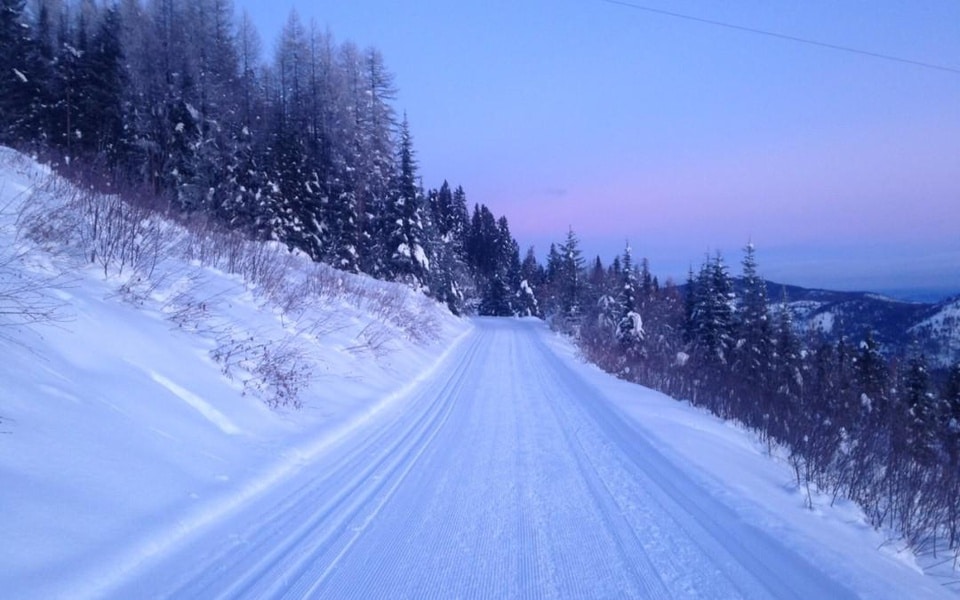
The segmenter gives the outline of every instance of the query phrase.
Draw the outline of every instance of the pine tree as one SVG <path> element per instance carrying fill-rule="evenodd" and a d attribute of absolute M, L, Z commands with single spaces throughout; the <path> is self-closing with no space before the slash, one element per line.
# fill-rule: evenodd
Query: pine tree
<path fill-rule="evenodd" d="M 107 8 L 87 49 L 81 58 L 83 79 L 78 90 L 78 102 L 79 108 L 76 128 L 80 133 L 77 145 L 87 154 L 103 154 L 111 164 L 118 163 L 123 150 L 120 146 L 123 134 L 124 118 L 123 98 L 124 86 L 123 54 L 120 42 L 120 14 L 116 8 Z"/>
<path fill-rule="evenodd" d="M 688 269 L 687 279 L 686 280 L 683 306 L 684 310 L 684 316 L 683 339 L 688 346 L 692 346 L 697 337 L 697 310 L 700 293 L 697 287 L 697 279 L 695 278 L 692 265 Z"/>
<path fill-rule="evenodd" d="M 512 316 L 512 311 L 509 300 L 509 292 L 505 283 L 499 275 L 495 275 L 488 283 L 478 308 L 478 313 L 482 316 Z"/>
<path fill-rule="evenodd" d="M 856 360 L 856 371 L 855 375 L 860 394 L 860 400 L 863 408 L 868 414 L 884 411 L 886 407 L 888 377 L 886 370 L 886 362 L 880 352 L 879 345 L 875 339 L 872 331 L 868 330 L 864 340 L 860 343 L 859 350 Z"/>
<path fill-rule="evenodd" d="M 839 331 L 834 354 L 833 368 L 830 372 L 829 387 L 832 391 L 825 401 L 828 405 L 831 418 L 848 433 L 854 430 L 860 411 L 860 401 L 854 381 L 855 351 L 848 343 L 845 336 L 842 332 L 842 322 L 838 324 Z"/>
<path fill-rule="evenodd" d="M 606 287 L 607 272 L 599 255 L 594 259 L 587 278 L 587 286 L 590 291 L 590 297 L 587 303 L 592 305 L 597 298 L 607 292 Z"/>
<path fill-rule="evenodd" d="M 542 316 L 540 302 L 544 273 L 543 269 L 537 261 L 533 245 L 529 247 L 521 264 L 520 274 L 521 282 L 521 296 L 520 300 L 521 314 L 527 316 Z"/>
<path fill-rule="evenodd" d="M 650 271 L 649 260 L 645 257 L 641 259 L 639 282 L 639 308 L 644 308 L 647 302 L 649 302 L 658 290 L 659 286 L 655 277 L 653 277 Z"/>
<path fill-rule="evenodd" d="M 767 291 L 766 282 L 758 275 L 755 249 L 752 243 L 745 247 L 742 265 L 743 273 L 742 279 L 743 289 L 742 296 L 735 318 L 737 335 L 734 369 L 740 381 L 738 396 L 748 403 L 755 405 L 762 403 L 764 397 L 772 392 L 768 379 L 773 367 L 773 337 L 768 314 Z"/>
<path fill-rule="evenodd" d="M 628 243 L 623 253 L 622 268 L 622 278 L 617 297 L 617 305 L 619 312 L 615 335 L 624 354 L 631 358 L 637 356 L 641 351 L 641 345 L 644 335 L 643 325 L 638 305 L 639 301 L 638 296 L 641 291 L 636 272 L 633 265 L 630 245 Z"/>
<path fill-rule="evenodd" d="M 63 95 L 59 83 L 57 69 L 58 46 L 60 41 L 55 22 L 59 15 L 54 15 L 55 8 L 49 0 L 38 0 L 36 9 L 37 13 L 30 48 L 30 53 L 25 63 L 31 74 L 32 91 L 28 113 L 26 134 L 42 145 L 50 147 L 57 146 L 57 133 L 56 108 Z"/>
<path fill-rule="evenodd" d="M 715 321 L 716 351 L 720 361 L 726 363 L 730 360 L 731 351 L 735 341 L 733 337 L 734 320 L 732 307 L 735 297 L 731 279 L 721 254 L 717 252 L 710 269 L 714 298 L 714 306 L 713 313 Z"/>
<path fill-rule="evenodd" d="M 39 93 L 39 82 L 34 80 L 35 74 L 31 68 L 30 59 L 34 49 L 30 34 L 30 29 L 24 21 L 24 0 L 0 0 L 0 91 L 0 143 L 15 144 L 30 141 L 29 122 L 31 118 L 31 110 Z"/>
<path fill-rule="evenodd" d="M 465 243 L 467 262 L 476 283 L 477 289 L 485 290 L 489 282 L 496 274 L 499 260 L 500 246 L 499 241 L 500 235 L 496 220 L 492 212 L 484 205 L 475 205 Z"/>
<path fill-rule="evenodd" d="M 732 284 L 721 255 L 718 252 L 713 260 L 707 259 L 703 264 L 693 287 L 692 302 L 690 309 L 690 326 L 693 348 L 705 365 L 717 375 L 719 368 L 727 364 L 733 343 L 733 312 L 731 306 L 733 298 Z"/>
<path fill-rule="evenodd" d="M 952 472 L 957 473 L 957 469 L 960 464 L 960 362 L 951 369 L 945 386 L 942 395 L 944 405 L 941 429 Z"/>
<path fill-rule="evenodd" d="M 437 229 L 442 242 L 457 259 L 464 260 L 465 256 L 465 233 L 469 223 L 466 205 L 465 194 L 459 186 L 455 192 L 451 191 L 448 181 L 444 181 L 440 189 L 433 191 L 429 194 L 428 203 L 435 216 Z"/>
<path fill-rule="evenodd" d="M 223 186 L 230 192 L 219 204 L 215 216 L 230 228 L 259 240 L 270 239 L 274 231 L 279 230 L 278 218 L 274 211 L 278 208 L 271 194 L 273 188 L 269 183 L 265 165 L 261 163 L 265 154 L 256 142 L 250 129 L 244 126 L 237 136 L 233 149 L 233 154 L 228 160 L 226 167 L 227 178 Z"/>
<path fill-rule="evenodd" d="M 914 458 L 922 464 L 930 464 L 936 456 L 937 432 L 939 417 L 937 404 L 934 396 L 930 391 L 929 375 L 925 358 L 922 354 L 916 354 L 908 360 L 903 378 L 903 399 L 901 403 L 905 411 L 904 417 L 906 440 L 906 444 Z"/>
<path fill-rule="evenodd" d="M 528 286 L 522 286 L 522 269 L 519 256 L 519 247 L 511 234 L 506 217 L 501 217 L 494 222 L 493 216 L 485 206 L 481 206 L 475 212 L 471 224 L 468 258 L 475 276 L 476 284 L 481 296 L 480 303 L 481 314 L 495 316 L 528 315 L 536 312 L 536 300 Z"/>
<path fill-rule="evenodd" d="M 511 234 L 507 218 L 501 215 L 497 223 L 497 274 L 503 281 L 510 294 L 509 302 L 509 311 L 511 315 L 520 315 L 527 316 L 519 304 L 519 300 L 523 291 L 521 287 L 521 266 L 519 254 L 519 246 Z"/>
<path fill-rule="evenodd" d="M 531 245 L 527 250 L 521 265 L 521 275 L 523 280 L 527 281 L 530 286 L 536 291 L 543 282 L 545 276 L 544 269 L 540 264 L 536 257 L 535 248 Z"/>
<path fill-rule="evenodd" d="M 767 429 L 773 436 L 797 444 L 810 427 L 810 415 L 803 412 L 800 405 L 804 383 L 803 379 L 800 347 L 794 329 L 793 316 L 789 306 L 786 292 L 784 289 L 778 311 L 778 320 L 776 328 L 776 350 L 773 363 L 773 377 L 776 388 L 763 414 Z M 796 422 L 800 420 L 807 420 L 805 426 Z M 792 433 L 802 437 L 790 437 Z"/>
<path fill-rule="evenodd" d="M 190 178 L 183 180 L 184 189 L 192 192 L 192 197 L 180 201 L 191 209 L 215 214 L 235 191 L 223 185 L 223 165 L 230 162 L 236 151 L 235 144 L 243 129 L 238 121 L 239 101 L 239 56 L 234 37 L 232 5 L 226 0 L 199 0 L 177 7 L 181 21 L 187 28 L 185 41 L 187 48 L 182 70 L 191 83 L 182 90 L 182 98 L 191 115 L 196 130 L 185 159 L 189 164 Z M 316 257 L 322 242 L 314 244 L 295 243 Z M 308 219 L 301 217 L 306 223 L 317 219 L 314 214 Z M 297 102 L 290 102 L 288 106 L 296 106 Z"/>
<path fill-rule="evenodd" d="M 431 265 L 429 289 L 432 296 L 446 305 L 453 315 L 459 315 L 463 313 L 465 300 L 465 296 L 463 283 L 468 277 L 463 263 L 457 259 L 452 248 L 442 242 L 442 238 L 435 223 L 437 218 L 432 209 L 431 204 L 427 204 L 424 209 L 428 216 L 425 221 L 425 233 L 427 240 L 428 253 Z"/>
<path fill-rule="evenodd" d="M 852 436 L 858 441 L 853 453 L 854 475 L 851 485 L 854 497 L 870 486 L 869 467 L 884 463 L 890 470 L 895 470 L 904 453 L 905 439 L 900 415 L 888 392 L 888 378 L 886 362 L 880 353 L 879 346 L 871 331 L 867 331 L 865 339 L 859 344 L 854 371 L 854 393 L 859 403 L 859 413 L 856 419 L 856 430 Z"/>
<path fill-rule="evenodd" d="M 576 334 L 582 319 L 585 288 L 582 271 L 584 264 L 578 238 L 571 227 L 568 231 L 567 238 L 558 251 L 560 259 L 558 272 L 556 276 L 556 287 L 558 295 L 560 317 L 564 330 Z"/>
<path fill-rule="evenodd" d="M 386 261 L 386 276 L 392 279 L 407 282 L 418 287 L 424 286 L 428 281 L 430 262 L 424 247 L 423 222 L 423 202 L 422 193 L 417 183 L 416 166 L 408 122 L 405 116 L 401 126 L 399 155 L 398 159 L 399 171 L 391 201 L 387 204 L 383 218 L 387 256 Z"/>
<path fill-rule="evenodd" d="M 467 266 L 467 256 L 466 249 L 469 220 L 466 207 L 466 196 L 461 186 L 452 192 L 449 183 L 445 180 L 439 190 L 432 190 L 428 193 L 424 207 L 425 213 L 429 215 L 430 231 L 428 235 L 433 273 L 431 287 L 436 298 L 445 303 L 454 314 L 461 314 L 469 297 L 477 296 L 474 282 Z"/>

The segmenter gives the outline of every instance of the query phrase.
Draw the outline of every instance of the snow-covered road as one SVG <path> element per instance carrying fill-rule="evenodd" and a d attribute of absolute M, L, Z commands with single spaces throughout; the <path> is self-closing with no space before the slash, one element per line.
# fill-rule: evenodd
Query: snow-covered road
<path fill-rule="evenodd" d="M 389 411 L 300 471 L 297 476 L 201 532 L 162 557 L 135 570 L 112 594 L 116 597 L 249 598 L 571 598 L 765 598 L 845 598 L 853 594 L 770 535 L 746 523 L 669 460 L 544 341 L 549 333 L 540 323 L 509 320 L 478 320 L 475 328 L 435 373 Z"/>

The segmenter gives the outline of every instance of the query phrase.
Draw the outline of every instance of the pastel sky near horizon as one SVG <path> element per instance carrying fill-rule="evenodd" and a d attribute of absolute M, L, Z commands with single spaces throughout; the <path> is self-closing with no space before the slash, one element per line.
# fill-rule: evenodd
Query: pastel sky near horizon
<path fill-rule="evenodd" d="M 756 244 L 762 273 L 770 279 L 807 286 L 878 290 L 921 288 L 960 293 L 960 72 L 935 70 L 671 17 L 603 0 L 426 0 L 274 1 L 237 0 L 237 11 L 248 10 L 262 37 L 267 60 L 291 9 L 343 40 L 380 48 L 399 90 L 395 108 L 408 113 L 424 186 L 437 188 L 444 179 L 464 187 L 469 203 L 485 203 L 497 214 L 505 214 L 522 248 L 534 245 L 539 257 L 572 226 L 587 256 L 609 261 L 629 240 L 635 255 L 648 257 L 655 275 L 679 279 L 707 253 L 721 251 L 736 273 L 744 244 Z M 960 69 L 960 4 L 954 0 L 831 0 L 781 1 L 637 0 L 643 6 Z"/>

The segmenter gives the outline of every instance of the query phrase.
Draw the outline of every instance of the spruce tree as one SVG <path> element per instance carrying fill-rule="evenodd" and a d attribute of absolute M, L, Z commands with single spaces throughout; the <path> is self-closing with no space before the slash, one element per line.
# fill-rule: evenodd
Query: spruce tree
<path fill-rule="evenodd" d="M 906 427 L 906 444 L 914 458 L 922 464 L 928 464 L 935 459 L 937 448 L 937 429 L 939 418 L 937 402 L 930 390 L 929 375 L 925 357 L 917 352 L 908 360 L 903 378 L 903 399 L 901 404 L 905 412 L 903 416 Z"/>
<path fill-rule="evenodd" d="M 541 300 L 541 308 L 546 316 L 551 317 L 557 314 L 559 309 L 559 282 L 560 274 L 562 269 L 561 265 L 562 259 L 555 243 L 551 243 L 547 255 L 546 263 L 543 272 Z"/>
<path fill-rule="evenodd" d="M 24 21 L 24 0 L 0 0 L 0 91 L 0 143 L 9 144 L 16 144 L 30 141 L 29 123 L 31 118 L 30 112 L 39 93 L 39 82 L 35 79 L 36 75 L 31 67 L 30 58 L 34 49 L 29 27 Z"/>
<path fill-rule="evenodd" d="M 542 316 L 540 300 L 544 275 L 543 268 L 537 261 L 533 245 L 529 247 L 521 264 L 520 275 L 521 281 L 520 286 L 521 290 L 520 305 L 522 310 L 521 314 L 525 316 Z"/>
<path fill-rule="evenodd" d="M 527 316 L 525 309 L 520 306 L 520 300 L 524 292 L 521 288 L 521 267 L 518 244 L 512 236 L 506 216 L 502 216 L 498 219 L 497 228 L 497 242 L 498 246 L 497 259 L 497 273 L 504 283 L 509 293 L 509 313 L 513 315 L 520 315 Z"/>
<path fill-rule="evenodd" d="M 557 277 L 557 286 L 560 316 L 562 320 L 566 331 L 576 333 L 582 319 L 585 290 L 583 275 L 584 263 L 579 245 L 579 241 L 571 226 L 568 230 L 567 238 L 558 251 L 560 259 Z"/>
<path fill-rule="evenodd" d="M 491 211 L 484 205 L 475 205 L 466 240 L 466 248 L 467 262 L 479 290 L 486 289 L 489 282 L 496 274 L 501 248 L 499 242 L 500 234 L 496 219 Z"/>
<path fill-rule="evenodd" d="M 731 305 L 733 298 L 732 284 L 722 257 L 719 252 L 712 260 L 708 258 L 703 264 L 693 286 L 692 301 L 690 308 L 690 326 L 693 348 L 708 369 L 717 374 L 718 369 L 727 364 L 732 346 L 733 316 Z"/>
<path fill-rule="evenodd" d="M 124 124 L 123 101 L 124 85 L 123 52 L 120 43 L 120 16 L 116 7 L 106 9 L 86 51 L 81 58 L 83 78 L 78 89 L 79 112 L 76 127 L 81 133 L 78 144 L 87 154 L 101 154 L 112 164 L 119 162 L 123 149 L 121 145 Z"/>
<path fill-rule="evenodd" d="M 642 320 L 639 311 L 639 305 L 640 283 L 637 278 L 632 259 L 632 251 L 628 243 L 623 253 L 622 266 L 622 277 L 616 299 L 619 312 L 615 334 L 617 340 L 623 352 L 631 358 L 640 352 L 640 345 L 644 335 Z"/>
<path fill-rule="evenodd" d="M 801 352 L 794 328 L 793 317 L 787 297 L 786 290 L 783 290 L 777 316 L 775 351 L 772 371 L 776 389 L 772 390 L 766 405 L 762 416 L 770 433 L 781 440 L 797 443 L 810 427 L 810 414 L 803 412 L 800 405 L 804 383 L 802 375 Z M 800 420 L 806 420 L 805 424 L 795 423 Z M 792 434 L 797 434 L 792 438 L 788 437 Z"/>
<path fill-rule="evenodd" d="M 950 465 L 953 473 L 957 473 L 957 469 L 960 464 L 960 362 L 950 370 L 942 395 L 944 405 L 941 430 L 944 440 L 944 444 L 949 460 Z"/>
<path fill-rule="evenodd" d="M 768 315 L 767 289 L 766 282 L 759 276 L 754 246 L 751 242 L 744 249 L 742 284 L 742 295 L 735 317 L 737 342 L 734 363 L 734 368 L 740 382 L 738 395 L 751 404 L 759 404 L 764 396 L 772 392 L 768 379 L 773 367 L 773 355 L 772 330 Z"/>
<path fill-rule="evenodd" d="M 886 369 L 886 362 L 880 352 L 879 344 L 874 337 L 872 330 L 867 330 L 864 340 L 860 344 L 856 362 L 856 381 L 862 404 L 867 413 L 871 413 L 884 410 L 887 396 L 887 389 L 888 377 Z"/>
<path fill-rule="evenodd" d="M 401 126 L 399 154 L 398 158 L 399 172 L 383 217 L 386 246 L 387 277 L 399 281 L 404 281 L 420 287 L 427 283 L 430 269 L 430 262 L 424 247 L 423 220 L 424 221 L 422 192 L 417 182 L 416 165 L 408 121 L 405 116 Z"/>

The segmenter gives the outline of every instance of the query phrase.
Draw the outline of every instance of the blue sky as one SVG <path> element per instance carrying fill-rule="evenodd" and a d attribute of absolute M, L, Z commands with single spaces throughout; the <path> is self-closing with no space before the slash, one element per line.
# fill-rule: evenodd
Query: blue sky
<path fill-rule="evenodd" d="M 506 215 L 521 246 L 535 245 L 539 257 L 572 226 L 581 238 L 585 253 L 609 260 L 629 239 L 637 255 L 646 255 L 661 278 L 682 276 L 708 252 L 722 251 L 730 264 L 739 264 L 741 247 L 750 239 L 756 244 L 762 272 L 769 278 L 803 285 L 850 289 L 940 288 L 960 292 L 960 73 L 931 70 L 659 15 L 599 0 L 441 1 L 260 2 L 237 0 L 237 10 L 248 10 L 262 35 L 267 56 L 291 8 L 341 39 L 380 48 L 399 88 L 397 109 L 408 112 L 425 186 L 436 187 L 445 179 L 464 186 L 469 199 Z M 806 1 L 802 2 L 674 0 L 643 0 L 646 6 L 960 69 L 960 3 L 953 0 Z"/>

